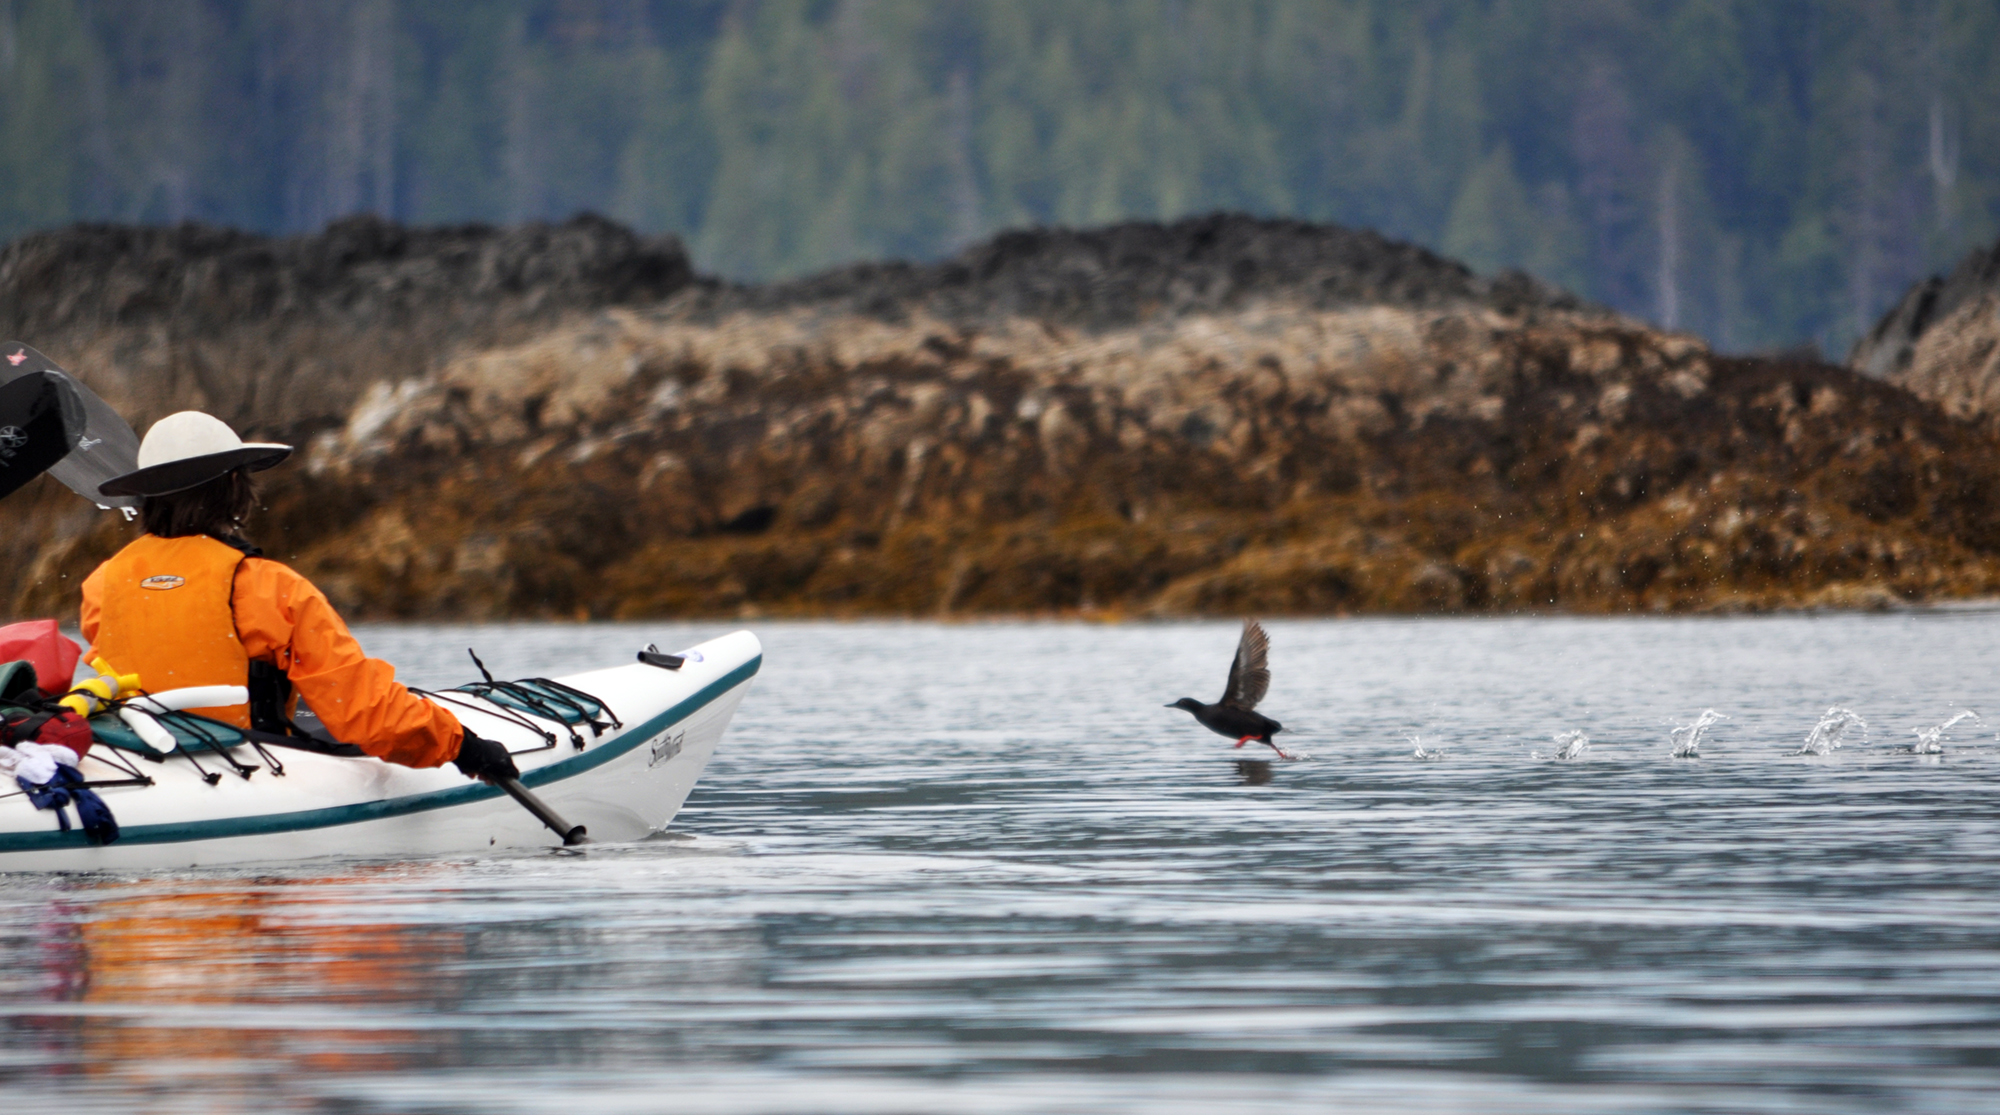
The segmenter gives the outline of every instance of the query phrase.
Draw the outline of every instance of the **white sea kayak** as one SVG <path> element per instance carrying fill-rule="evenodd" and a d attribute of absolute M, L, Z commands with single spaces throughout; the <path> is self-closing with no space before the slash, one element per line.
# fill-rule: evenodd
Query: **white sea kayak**
<path fill-rule="evenodd" d="M 267 745 L 261 751 L 209 721 L 164 720 L 182 745 L 163 755 L 107 717 L 92 720 L 99 738 L 79 770 L 115 815 L 121 834 L 111 843 L 94 845 L 80 828 L 61 832 L 54 812 L 38 810 L 19 792 L 0 798 L 0 871 L 157 868 L 289 860 L 330 855 L 399 856 L 558 846 L 562 840 L 499 789 L 467 778 L 452 766 L 416 770 L 375 759 Z M 762 663 L 756 636 L 742 630 L 681 652 L 677 669 L 639 662 L 555 678 L 432 693 L 471 730 L 509 746 L 526 787 L 571 824 L 583 825 L 594 842 L 634 841 L 666 826 L 687 798 Z"/>

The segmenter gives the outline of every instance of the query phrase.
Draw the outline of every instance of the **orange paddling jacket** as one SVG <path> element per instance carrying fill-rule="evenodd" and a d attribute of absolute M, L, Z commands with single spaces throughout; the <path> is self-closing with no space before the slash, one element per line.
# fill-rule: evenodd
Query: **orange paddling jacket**
<path fill-rule="evenodd" d="M 147 692 L 194 686 L 248 684 L 251 662 L 268 662 L 283 674 L 335 737 L 380 758 L 412 767 L 438 766 L 456 757 L 464 734 L 451 712 L 416 696 L 396 681 L 390 663 L 367 657 L 323 593 L 292 569 L 206 535 L 161 538 L 148 534 L 137 539 L 95 570 L 82 585 L 81 628 L 93 651 L 122 673 L 137 673 Z M 249 707 L 190 710 L 244 727 L 251 727 Z"/>

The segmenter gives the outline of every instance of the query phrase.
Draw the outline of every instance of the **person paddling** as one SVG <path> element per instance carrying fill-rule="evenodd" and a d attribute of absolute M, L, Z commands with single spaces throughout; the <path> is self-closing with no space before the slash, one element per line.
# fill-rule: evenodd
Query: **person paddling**
<path fill-rule="evenodd" d="M 102 483 L 103 496 L 138 496 L 145 534 L 98 567 L 82 585 L 81 629 L 92 650 L 123 673 L 137 673 L 150 692 L 209 685 L 248 686 L 249 705 L 189 710 L 246 729 L 286 732 L 296 699 L 303 698 L 334 737 L 379 758 L 411 767 L 434 767 L 451 761 L 469 776 L 491 781 L 518 778 L 519 772 L 504 746 L 466 731 L 448 710 L 412 694 L 395 680 L 393 665 L 367 656 L 321 590 L 290 567 L 262 556 L 240 533 L 257 500 L 251 473 L 277 466 L 292 453 L 292 446 L 245 442 L 224 422 L 200 411 L 183 411 L 154 423 L 139 446 L 136 469 Z"/>

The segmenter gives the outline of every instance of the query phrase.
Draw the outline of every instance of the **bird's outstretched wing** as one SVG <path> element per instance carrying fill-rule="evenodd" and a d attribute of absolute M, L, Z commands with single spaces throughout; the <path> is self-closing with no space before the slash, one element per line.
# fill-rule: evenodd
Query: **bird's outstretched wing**
<path fill-rule="evenodd" d="M 1270 679 L 1267 663 L 1269 640 L 1261 625 L 1254 619 L 1246 619 L 1221 704 L 1245 710 L 1254 709 L 1267 693 Z"/>

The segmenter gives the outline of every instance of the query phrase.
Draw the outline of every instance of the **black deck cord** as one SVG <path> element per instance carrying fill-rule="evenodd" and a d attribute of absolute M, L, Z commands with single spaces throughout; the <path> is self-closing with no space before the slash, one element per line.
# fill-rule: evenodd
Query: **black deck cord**
<path fill-rule="evenodd" d="M 115 779 L 83 780 L 82 787 L 90 789 L 109 787 L 134 786 L 149 786 L 154 785 L 154 780 L 144 775 L 129 778 Z"/>
<path fill-rule="evenodd" d="M 126 764 L 100 755 L 99 760 L 127 772 L 131 777 L 119 779 L 86 779 L 82 781 L 82 787 L 90 789 L 126 786 L 151 786 L 155 784 L 154 780 Z M 0 793 L 0 799 L 16 796 L 25 796 L 25 792 L 17 790 L 9 793 Z M 104 746 L 109 750 L 109 745 Z"/>
<path fill-rule="evenodd" d="M 518 701 L 529 704 L 539 712 L 564 725 L 576 750 L 582 750 L 585 745 L 583 738 L 576 730 L 575 723 L 584 723 L 590 725 L 594 737 L 601 736 L 604 727 L 586 708 L 565 695 L 545 692 L 528 684 L 535 679 L 497 683 L 496 690 Z M 576 716 L 574 723 L 564 710 Z"/>
<path fill-rule="evenodd" d="M 517 693 L 512 683 L 504 683 L 496 680 L 472 647 L 468 647 L 468 654 L 481 674 L 487 687 L 514 697 L 538 712 L 549 714 L 554 712 L 540 701 Z M 567 722 L 559 715 L 547 715 L 547 719 L 563 724 L 575 747 L 581 751 L 583 745 L 581 738 Z M 485 696 L 477 687 L 479 682 L 458 688 L 475 696 Z M 552 735 L 543 733 L 550 746 L 554 746 L 555 741 Z"/>
<path fill-rule="evenodd" d="M 85 780 L 79 783 L 81 788 L 91 789 L 139 785 L 149 786 L 154 783 L 149 779 L 117 779 L 115 780 Z M 13 797 L 26 797 L 25 791 L 16 790 L 5 793 L 0 793 L 0 801 Z"/>
<path fill-rule="evenodd" d="M 408 687 L 408 691 L 416 695 L 476 712 L 505 719 L 542 737 L 546 741 L 543 747 L 529 749 L 525 752 L 510 752 L 511 755 L 551 749 L 557 747 L 557 737 L 514 709 L 494 703 L 482 706 L 453 698 L 446 693 Z"/>
<path fill-rule="evenodd" d="M 471 647 L 467 649 L 485 679 L 485 683 L 499 691 L 546 712 L 551 701 L 573 710 L 581 721 L 589 724 L 595 737 L 600 737 L 607 729 L 621 729 L 625 726 L 605 701 L 595 695 L 549 678 L 532 677 L 516 682 L 497 682 Z M 542 687 L 550 692 L 539 692 L 529 686 Z M 566 717 L 553 717 L 567 723 Z M 608 722 L 600 720 L 600 716 L 608 718 Z"/>
<path fill-rule="evenodd" d="M 525 688 L 515 682 L 471 682 L 457 689 L 474 696 L 486 697 L 490 694 L 498 694 L 526 706 L 529 711 L 561 726 L 575 748 L 581 751 L 585 745 L 583 737 L 547 696 Z"/>
<path fill-rule="evenodd" d="M 180 754 L 187 758 L 208 785 L 216 785 L 221 779 L 220 773 L 209 771 L 199 763 L 190 750 L 183 746 L 177 746 L 175 752 Z"/>
<path fill-rule="evenodd" d="M 488 692 L 500 693 L 528 706 L 532 710 L 561 725 L 569 737 L 574 748 L 580 752 L 587 745 L 571 723 L 551 704 L 549 695 L 537 693 L 513 682 L 504 682 L 496 680 L 472 648 L 468 648 L 468 653 L 484 678 L 484 683 L 472 683 L 458 688 L 475 696 L 484 696 Z M 588 714 L 578 706 L 574 711 L 587 720 Z"/>
<path fill-rule="evenodd" d="M 92 781 L 86 780 L 85 787 L 92 788 L 103 786 L 136 785 L 151 786 L 155 780 L 144 774 L 119 754 L 117 749 L 105 743 L 98 751 L 96 759 L 129 775 L 127 779 Z"/>
<path fill-rule="evenodd" d="M 472 665 L 477 665 L 487 683 L 516 698 L 540 704 L 553 699 L 573 708 L 579 718 L 589 723 L 593 735 L 604 735 L 605 727 L 624 727 L 612 709 L 594 693 L 588 693 L 550 677 L 527 677 L 521 681 L 494 681 L 494 676 L 471 646 L 465 649 L 472 657 Z M 525 685 L 544 685 L 555 693 L 537 693 Z M 598 712 L 613 718 L 609 724 L 598 720 Z"/>
<path fill-rule="evenodd" d="M 200 723 L 200 718 L 184 713 L 180 713 L 174 717 L 175 722 L 196 736 L 204 746 L 219 756 L 242 778 L 247 781 L 258 768 L 254 765 L 242 763 L 230 752 L 222 736 Z M 179 750 L 187 750 L 184 744 Z"/>
<path fill-rule="evenodd" d="M 151 786 L 155 781 L 124 761 L 109 744 L 104 744 L 94 758 L 126 773 L 129 777 L 121 779 L 85 779 L 82 783 L 83 787 L 91 789 L 122 786 Z M 7 793 L 0 793 L 0 799 L 16 796 L 26 796 L 24 791 L 17 790 Z M 83 758 L 94 757 L 88 755 L 79 757 L 79 765 Z"/>
<path fill-rule="evenodd" d="M 521 710 L 494 699 L 490 695 L 505 696 L 545 719 L 561 725 L 577 751 L 585 748 L 586 742 L 560 710 L 567 707 L 592 728 L 594 736 L 600 736 L 608 728 L 622 728 L 623 724 L 604 701 L 589 693 L 546 678 L 530 678 L 523 682 L 500 681 L 494 677 L 473 649 L 468 647 L 468 653 L 484 679 L 444 692 L 430 691 L 411 687 L 410 692 L 433 700 L 504 719 L 529 730 L 544 739 L 544 746 L 528 751 L 552 749 L 557 745 L 557 735 L 538 724 Z M 477 705 L 449 696 L 453 691 L 484 699 L 485 704 Z M 529 685 L 549 687 L 547 692 L 539 691 Z M 599 714 L 610 719 L 608 724 L 598 719 Z"/>
<path fill-rule="evenodd" d="M 201 718 L 176 710 L 164 714 L 174 723 L 195 736 L 210 750 L 217 754 L 234 769 L 235 773 L 247 781 L 258 768 L 238 761 L 225 747 L 220 736 L 214 734 L 201 723 Z M 178 750 L 188 755 L 192 763 L 193 757 L 184 743 Z M 197 769 L 201 769 L 197 762 Z"/>
<path fill-rule="evenodd" d="M 201 724 L 197 718 L 182 710 L 169 710 L 164 717 L 192 735 L 206 748 L 220 757 L 247 780 L 249 776 L 247 772 L 255 769 L 239 762 L 221 745 L 221 739 Z M 188 747 L 184 742 L 177 750 L 188 753 Z"/>
<path fill-rule="evenodd" d="M 592 713 L 579 709 L 593 728 L 595 734 L 600 735 L 607 729 L 623 729 L 623 723 L 603 700 L 594 695 L 552 679 L 541 677 L 526 678 L 524 683 L 547 687 L 593 706 L 597 711 Z M 600 714 L 609 719 L 608 725 L 594 718 Z"/>
<path fill-rule="evenodd" d="M 535 693 L 540 699 L 557 703 L 574 711 L 581 722 L 588 723 L 596 736 L 601 736 L 605 729 L 622 726 L 604 703 L 593 695 L 548 678 L 532 677 L 503 684 L 509 687 Z M 600 714 L 610 716 L 610 724 L 598 719 Z"/>
<path fill-rule="evenodd" d="M 581 703 L 559 691 L 544 692 L 538 685 L 546 679 L 531 678 L 518 681 L 495 683 L 496 689 L 524 701 L 533 700 L 538 707 L 558 714 L 556 718 L 570 724 L 568 717 L 561 715 L 560 709 L 567 709 L 575 714 L 578 722 L 589 724 L 595 737 L 601 735 L 605 726 Z"/>
<path fill-rule="evenodd" d="M 177 753 L 185 756 L 207 784 L 212 785 L 219 783 L 221 777 L 219 773 L 211 772 L 201 765 L 189 748 L 183 745 L 177 745 L 173 751 L 161 756 L 158 761 L 164 762 L 166 758 Z M 165 710 L 155 713 L 150 710 L 146 710 L 157 721 L 163 721 L 170 716 L 174 717 L 177 724 L 181 719 L 175 713 Z M 206 735 L 197 728 L 190 726 L 188 730 L 193 734 L 205 739 Z"/>
<path fill-rule="evenodd" d="M 544 739 L 543 747 L 528 749 L 534 751 L 552 749 L 558 745 L 555 734 L 540 726 L 516 709 L 493 702 L 482 705 L 477 705 L 450 696 L 451 691 L 429 691 L 412 687 L 409 691 L 417 695 L 472 711 L 501 718 L 522 727 Z"/>
<path fill-rule="evenodd" d="M 275 777 L 283 777 L 286 773 L 283 764 L 259 741 L 246 733 L 243 738 L 264 760 Z"/>

